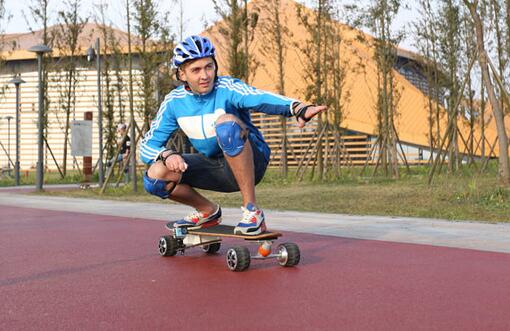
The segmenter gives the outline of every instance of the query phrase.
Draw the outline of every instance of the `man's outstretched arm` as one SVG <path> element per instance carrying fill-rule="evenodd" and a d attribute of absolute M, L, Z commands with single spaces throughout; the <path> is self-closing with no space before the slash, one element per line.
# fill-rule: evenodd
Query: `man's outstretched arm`
<path fill-rule="evenodd" d="M 232 99 L 236 106 L 241 109 L 251 109 L 271 115 L 280 115 L 288 117 L 295 116 L 299 127 L 303 128 L 308 121 L 321 112 L 327 110 L 327 106 L 319 106 L 307 104 L 290 98 L 269 92 L 257 89 L 237 79 L 226 77 L 222 77 L 220 81 L 219 87 L 229 91 L 232 95 Z"/>

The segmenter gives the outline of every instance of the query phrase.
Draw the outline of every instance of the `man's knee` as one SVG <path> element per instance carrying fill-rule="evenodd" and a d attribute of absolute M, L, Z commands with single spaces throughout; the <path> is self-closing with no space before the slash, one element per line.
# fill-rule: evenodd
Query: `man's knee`
<path fill-rule="evenodd" d="M 236 122 L 240 124 L 244 127 L 244 125 L 242 125 L 242 121 L 236 116 L 232 114 L 231 114 L 226 113 L 221 115 L 216 119 L 215 124 L 217 125 L 224 122 L 232 121 Z"/>
<path fill-rule="evenodd" d="M 162 161 L 157 161 L 153 163 L 152 163 L 149 168 L 147 172 L 148 176 L 152 178 L 162 179 L 165 180 L 169 180 L 168 176 L 170 172 L 168 168 L 164 165 Z"/>
<path fill-rule="evenodd" d="M 169 171 L 163 163 L 158 162 L 153 164 L 152 164 L 148 171 L 144 175 L 144 187 L 147 192 L 153 195 L 155 195 L 163 199 L 167 199 L 178 184 L 179 184 L 181 176 Z"/>
<path fill-rule="evenodd" d="M 246 130 L 242 128 L 239 122 L 234 120 L 226 120 L 224 121 L 216 122 L 216 134 L 219 146 L 227 156 L 234 157 L 241 153 L 244 147 L 247 137 Z M 237 117 L 231 115 L 235 118 Z"/>

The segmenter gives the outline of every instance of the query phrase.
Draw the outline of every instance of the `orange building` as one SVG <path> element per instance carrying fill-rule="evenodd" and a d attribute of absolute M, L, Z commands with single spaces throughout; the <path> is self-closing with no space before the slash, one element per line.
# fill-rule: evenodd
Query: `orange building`
<path fill-rule="evenodd" d="M 377 136 L 377 112 L 376 108 L 378 87 L 377 66 L 374 56 L 373 37 L 336 21 L 335 26 L 340 32 L 343 41 L 338 45 L 338 51 L 346 66 L 345 88 L 347 92 L 341 101 L 344 111 L 340 125 L 347 136 L 342 136 L 355 164 L 364 163 Z M 427 63 L 422 57 L 412 52 L 399 48 L 393 70 L 396 88 L 399 92 L 400 97 L 397 105 L 396 130 L 407 160 L 412 163 L 421 163 L 429 159 L 430 154 L 429 121 L 429 99 L 427 95 L 428 85 L 424 70 Z M 286 95 L 300 99 L 304 99 L 304 70 L 302 52 L 292 45 L 304 45 L 309 34 L 297 15 L 297 2 L 290 0 L 281 0 L 280 16 L 285 19 L 284 25 L 292 32 L 284 66 L 286 90 Z M 255 28 L 253 40 L 250 45 L 250 52 L 254 59 L 265 66 L 259 67 L 250 83 L 259 88 L 277 92 L 277 62 L 268 58 L 260 51 L 268 39 L 260 29 Z M 489 108 L 486 112 L 484 127 L 485 140 L 484 145 L 485 155 L 494 157 L 499 155 L 498 145 L 495 141 L 497 136 L 492 113 Z M 273 145 L 273 151 L 278 150 L 277 146 L 281 140 L 281 136 L 277 118 L 270 118 L 253 115 L 262 126 L 267 126 L 265 136 Z M 459 131 L 458 147 L 461 157 L 467 155 L 471 137 L 467 118 L 459 115 L 457 120 Z M 306 139 L 314 135 L 308 130 L 300 131 L 290 122 L 288 129 L 291 145 L 307 146 Z M 212 39 L 215 44 L 227 46 L 228 43 L 220 32 L 221 21 L 203 33 Z M 476 121 L 473 138 L 475 156 L 482 156 L 481 122 Z M 250 1 L 250 10 L 258 12 L 258 22 L 264 22 L 272 14 L 262 9 L 263 0 Z M 443 107 L 439 106 L 443 115 L 438 123 L 442 137 L 447 126 L 447 119 Z M 222 52 L 220 45 L 219 61 L 221 70 L 226 68 L 225 47 Z M 290 164 L 296 164 L 299 158 L 289 154 Z M 278 163 L 279 153 L 273 153 L 273 163 Z M 303 9 L 311 15 L 311 9 Z M 362 64 L 363 70 L 356 70 Z M 510 133 L 510 120 L 507 126 Z M 364 40 L 360 40 L 360 34 Z"/>
<path fill-rule="evenodd" d="M 344 110 L 339 126 L 342 130 L 342 135 L 336 139 L 329 133 L 324 139 L 324 148 L 331 158 L 335 157 L 334 147 L 340 145 L 342 149 L 340 158 L 344 163 L 359 164 L 375 161 L 377 150 L 372 150 L 377 134 L 377 66 L 373 57 L 375 49 L 370 45 L 371 37 L 363 33 L 365 42 L 358 39 L 361 32 L 340 23 L 335 23 L 344 41 L 338 44 L 338 51 L 346 66 L 345 87 L 347 92 L 340 101 Z M 9 133 L 5 117 L 15 114 L 15 101 L 14 87 L 7 84 L 14 74 L 20 74 L 27 84 L 22 85 L 22 109 L 21 168 L 34 168 L 37 151 L 36 133 L 37 123 L 37 72 L 35 55 L 26 50 L 41 41 L 40 31 L 35 33 L 4 35 L 4 48 L 0 54 L 7 62 L 0 72 L 0 85 L 7 87 L 0 100 L 0 141 L 5 145 L 10 138 L 12 152 L 14 139 L 12 123 Z M 426 94 L 428 86 L 423 70 L 426 62 L 416 54 L 399 48 L 393 73 L 396 87 L 400 95 L 397 105 L 396 129 L 403 152 L 410 163 L 423 163 L 429 159 L 431 152 L 429 133 L 429 100 Z M 302 52 L 295 45 L 304 45 L 308 33 L 297 17 L 296 9 L 297 3 L 291 0 L 282 0 L 281 16 L 285 18 L 285 25 L 292 33 L 285 60 L 285 95 L 304 100 L 304 86 Z M 86 50 L 100 36 L 95 24 L 87 24 L 80 38 L 81 53 L 84 60 L 80 72 L 81 78 L 77 92 L 76 109 L 73 116 L 81 120 L 85 111 L 97 111 L 97 99 L 96 73 L 94 65 L 85 61 Z M 256 27 L 250 47 L 252 56 L 261 63 L 249 83 L 258 88 L 277 92 L 277 63 L 263 55 L 261 48 L 267 41 L 267 33 Z M 316 134 L 314 123 L 301 131 L 290 119 L 287 124 L 289 165 L 297 165 L 306 153 L 307 149 L 313 148 L 313 139 Z M 57 89 L 59 84 L 58 79 L 52 79 L 49 86 L 49 95 L 52 100 L 50 113 L 50 126 L 48 130 L 48 142 L 52 149 L 57 162 L 61 162 L 63 155 L 62 141 L 63 135 Z M 272 147 L 272 165 L 279 165 L 281 157 L 282 131 L 279 118 L 253 113 L 254 121 Z M 482 131 L 480 121 L 476 121 L 473 137 L 475 155 L 481 158 L 483 149 L 486 156 L 494 157 L 499 154 L 493 117 L 488 108 L 484 123 L 485 142 L 481 142 Z M 217 45 L 220 74 L 227 74 L 226 48 L 227 42 L 220 32 L 221 20 L 203 32 Z M 466 156 L 471 137 L 467 119 L 460 115 L 457 120 L 459 128 L 458 146 L 461 156 Z M 267 20 L 270 14 L 261 9 L 262 0 L 254 0 L 249 3 L 250 11 L 258 11 L 258 26 Z M 122 50 L 126 50 L 127 34 L 115 29 Z M 96 141 L 97 129 L 95 115 L 93 131 L 93 155 L 94 161 L 98 154 Z M 446 115 L 440 118 L 439 126 L 442 136 L 446 128 Z M 0 150 L 0 166 L 5 167 L 7 163 L 6 155 Z M 46 152 L 46 163 L 48 168 L 54 168 L 54 164 Z M 56 58 L 64 55 L 57 49 L 51 55 Z M 126 89 L 121 92 L 121 99 L 127 100 L 128 94 Z M 127 67 L 122 70 L 123 77 L 127 77 Z M 354 70 L 362 63 L 363 70 Z"/>

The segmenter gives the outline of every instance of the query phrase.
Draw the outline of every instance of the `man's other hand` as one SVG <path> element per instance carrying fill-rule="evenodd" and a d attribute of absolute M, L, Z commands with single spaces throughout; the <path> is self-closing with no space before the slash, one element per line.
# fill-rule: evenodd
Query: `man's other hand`
<path fill-rule="evenodd" d="M 185 172 L 188 166 L 186 162 L 184 160 L 181 155 L 177 154 L 173 154 L 168 157 L 165 162 L 165 165 L 169 171 L 178 172 L 180 173 Z"/>

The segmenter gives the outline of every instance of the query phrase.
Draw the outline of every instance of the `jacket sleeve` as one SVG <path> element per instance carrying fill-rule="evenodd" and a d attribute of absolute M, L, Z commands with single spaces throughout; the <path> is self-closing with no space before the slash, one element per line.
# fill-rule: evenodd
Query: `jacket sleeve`
<path fill-rule="evenodd" d="M 164 101 L 160 107 L 155 119 L 151 122 L 151 126 L 149 130 L 145 135 L 141 143 L 140 150 L 140 157 L 143 162 L 150 165 L 156 160 L 160 153 L 166 149 L 166 145 L 171 136 L 178 128 L 178 124 L 171 106 L 170 101 Z"/>
<path fill-rule="evenodd" d="M 292 117 L 291 106 L 296 100 L 287 97 L 261 90 L 248 85 L 240 80 L 227 77 L 222 77 L 219 86 L 228 90 L 231 95 L 231 100 L 236 108 L 241 109 L 252 109 L 255 111 L 265 113 L 271 115 L 281 115 L 287 117 Z"/>

